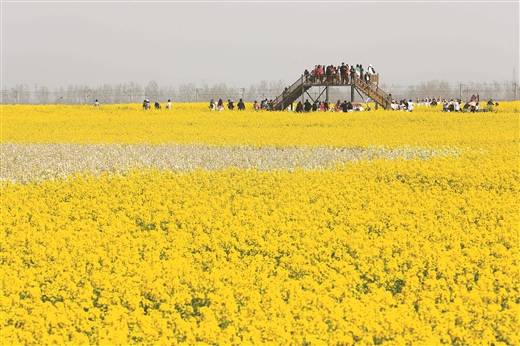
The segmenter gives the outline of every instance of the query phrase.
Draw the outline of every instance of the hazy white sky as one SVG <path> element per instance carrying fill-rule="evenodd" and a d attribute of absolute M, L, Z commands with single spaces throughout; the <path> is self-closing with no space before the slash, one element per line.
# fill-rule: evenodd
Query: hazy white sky
<path fill-rule="evenodd" d="M 96 84 L 135 81 L 143 84 L 155 79 L 160 85 L 197 84 L 224 82 L 240 87 L 262 80 L 283 80 L 290 83 L 307 67 L 316 64 L 358 63 L 373 64 L 380 73 L 383 83 L 404 84 L 436 79 L 452 81 L 501 81 L 513 79 L 513 67 L 518 74 L 519 2 L 462 3 L 458 2 L 415 3 L 392 2 L 365 3 L 347 2 L 280 3 L 266 2 L 213 3 L 117 2 L 104 3 L 68 2 L 18 2 L 2 2 L 2 80 L 4 88 L 19 83 L 47 85 L 53 87 L 71 84 Z"/>

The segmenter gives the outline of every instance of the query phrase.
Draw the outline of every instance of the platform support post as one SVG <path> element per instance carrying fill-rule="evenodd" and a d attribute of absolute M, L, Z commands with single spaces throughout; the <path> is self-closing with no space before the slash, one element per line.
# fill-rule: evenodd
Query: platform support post
<path fill-rule="evenodd" d="M 325 100 L 328 104 L 329 102 L 329 88 L 327 85 L 325 88 Z"/>
<path fill-rule="evenodd" d="M 302 80 L 301 89 L 301 102 L 303 106 L 304 103 L 304 91 L 305 93 L 304 89 L 305 91 L 304 86 L 304 81 L 303 74 L 301 80 Z"/>
<path fill-rule="evenodd" d="M 351 93 L 350 100 L 352 102 L 354 102 L 354 89 L 355 91 L 354 86 L 352 83 L 350 88 L 351 89 Z"/>

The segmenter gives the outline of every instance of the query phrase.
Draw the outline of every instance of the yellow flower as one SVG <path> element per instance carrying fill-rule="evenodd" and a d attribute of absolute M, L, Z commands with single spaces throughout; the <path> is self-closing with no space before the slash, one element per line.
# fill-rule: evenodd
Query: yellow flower
<path fill-rule="evenodd" d="M 301 118 L 285 113 L 231 113 L 209 114 L 198 104 L 179 105 L 172 113 L 144 113 L 136 107 L 105 106 L 93 115 L 92 108 L 75 106 L 3 106 L 2 142 L 33 143 L 59 142 L 82 143 L 204 143 L 216 145 L 361 146 L 456 148 L 458 154 L 439 157 L 361 160 L 326 169 L 305 169 L 264 171 L 230 168 L 212 171 L 198 170 L 182 172 L 135 167 L 124 174 L 95 174 L 87 172 L 61 179 L 47 179 L 26 183 L 2 182 L 0 220 L 0 321 L 2 340 L 7 344 L 232 344 L 422 344 L 520 344 L 518 257 L 520 171 L 518 165 L 518 102 L 503 104 L 499 113 L 449 115 L 426 109 L 411 114 L 381 111 L 357 115 L 319 114 Z"/>

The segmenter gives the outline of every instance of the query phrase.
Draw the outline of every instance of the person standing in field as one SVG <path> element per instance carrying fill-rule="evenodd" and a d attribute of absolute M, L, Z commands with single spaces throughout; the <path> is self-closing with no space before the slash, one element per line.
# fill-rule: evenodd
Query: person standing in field
<path fill-rule="evenodd" d="M 171 99 L 168 99 L 167 103 L 166 104 L 165 108 L 169 110 L 172 109 L 172 104 Z"/>
<path fill-rule="evenodd" d="M 306 101 L 305 99 L 304 107 L 304 111 L 306 112 L 310 112 L 312 109 L 312 105 L 309 101 L 308 98 Z"/>
<path fill-rule="evenodd" d="M 303 105 L 301 101 L 298 101 L 296 108 L 296 112 L 298 113 L 302 113 L 303 111 Z"/>
<path fill-rule="evenodd" d="M 238 103 L 237 106 L 238 110 L 241 111 L 245 110 L 245 103 L 244 103 L 242 98 L 240 98 Z"/>
<path fill-rule="evenodd" d="M 228 109 L 230 110 L 234 110 L 234 102 L 230 99 L 228 99 Z"/>
<path fill-rule="evenodd" d="M 453 101 L 454 111 L 456 112 L 460 112 L 460 104 L 458 99 L 456 99 Z"/>
<path fill-rule="evenodd" d="M 414 105 L 412 99 L 409 99 L 409 100 L 406 106 L 407 106 L 407 110 L 408 112 L 412 112 L 414 108 Z"/>
<path fill-rule="evenodd" d="M 341 102 L 341 111 L 344 112 L 348 112 L 348 104 L 346 100 L 344 100 L 342 104 Z"/>
<path fill-rule="evenodd" d="M 220 97 L 217 104 L 217 110 L 219 111 L 223 111 L 224 109 L 223 101 Z"/>
<path fill-rule="evenodd" d="M 95 107 L 99 107 L 100 105 L 99 101 L 97 100 L 99 99 L 95 99 L 94 106 Z"/>

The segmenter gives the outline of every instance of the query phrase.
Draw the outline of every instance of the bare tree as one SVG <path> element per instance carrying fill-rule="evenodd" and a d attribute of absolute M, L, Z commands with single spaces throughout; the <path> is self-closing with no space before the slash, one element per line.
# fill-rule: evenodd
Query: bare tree
<path fill-rule="evenodd" d="M 147 85 L 145 89 L 145 93 L 146 97 L 153 98 L 151 99 L 157 100 L 159 96 L 159 88 L 158 83 L 152 80 Z"/>

